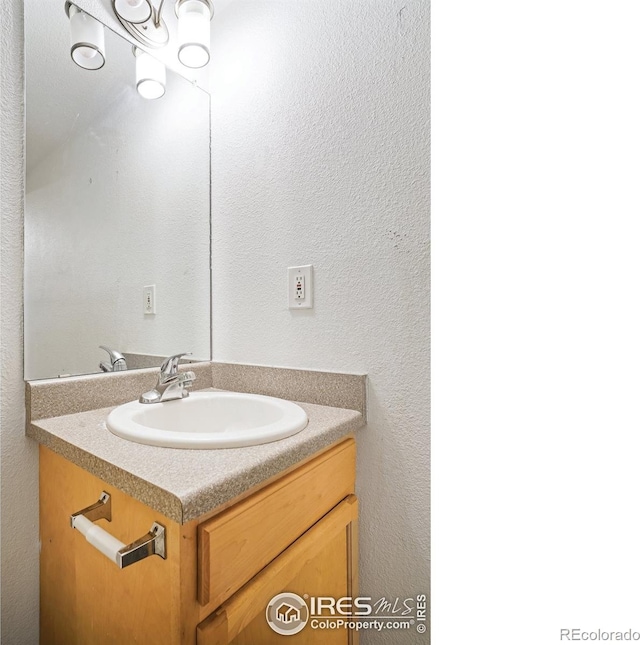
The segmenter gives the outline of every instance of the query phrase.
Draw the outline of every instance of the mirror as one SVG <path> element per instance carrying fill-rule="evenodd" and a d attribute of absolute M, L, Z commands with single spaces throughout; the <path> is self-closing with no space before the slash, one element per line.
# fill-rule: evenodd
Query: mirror
<path fill-rule="evenodd" d="M 95 72 L 80 68 L 71 60 L 69 24 L 63 1 L 47 2 L 25 0 L 26 134 L 25 223 L 25 379 L 34 379 L 99 372 L 101 361 L 107 370 L 112 363 L 100 344 L 124 354 L 129 369 L 159 365 L 165 356 L 191 350 L 194 359 L 211 359 L 210 300 L 210 114 L 208 93 L 168 69 L 165 96 L 154 101 L 142 98 L 135 88 L 135 60 L 130 43 L 105 27 L 105 66 Z M 155 287 L 154 303 L 145 301 L 150 285 Z M 149 303 L 156 313 L 144 312 Z"/>

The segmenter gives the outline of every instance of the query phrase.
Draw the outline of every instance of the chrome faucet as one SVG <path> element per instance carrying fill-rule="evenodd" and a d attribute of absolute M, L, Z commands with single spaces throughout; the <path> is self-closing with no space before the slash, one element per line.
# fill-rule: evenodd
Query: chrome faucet
<path fill-rule="evenodd" d="M 197 377 L 193 371 L 189 371 L 178 373 L 178 365 L 180 358 L 191 353 L 181 353 L 169 357 L 162 363 L 157 383 L 153 390 L 143 393 L 139 399 L 140 403 L 147 404 L 164 402 L 184 398 L 189 396 L 189 392 L 187 388 L 191 386 Z"/>
<path fill-rule="evenodd" d="M 127 370 L 127 366 L 125 358 L 121 353 L 106 346 L 99 346 L 100 348 L 105 350 L 109 355 L 110 362 L 101 361 L 99 364 L 99 368 L 104 372 L 121 371 Z"/>

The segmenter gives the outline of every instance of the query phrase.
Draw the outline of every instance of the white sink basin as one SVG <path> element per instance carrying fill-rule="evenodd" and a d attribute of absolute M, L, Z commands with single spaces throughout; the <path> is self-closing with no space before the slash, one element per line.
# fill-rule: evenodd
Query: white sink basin
<path fill-rule="evenodd" d="M 160 403 L 142 404 L 136 401 L 124 404 L 113 410 L 107 417 L 107 428 L 115 435 L 134 442 L 163 447 L 198 449 L 233 448 L 262 444 L 289 437 L 305 428 L 309 418 L 300 406 L 285 400 L 259 395 L 229 392 L 193 392 L 187 398 Z"/>

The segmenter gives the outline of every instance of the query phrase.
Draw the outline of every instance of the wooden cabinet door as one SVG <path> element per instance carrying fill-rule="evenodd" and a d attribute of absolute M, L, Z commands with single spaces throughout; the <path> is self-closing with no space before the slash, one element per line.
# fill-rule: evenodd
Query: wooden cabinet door
<path fill-rule="evenodd" d="M 266 610 L 270 600 L 279 593 L 291 592 L 301 597 L 324 596 L 335 598 L 357 595 L 357 499 L 352 494 L 334 508 L 210 616 L 197 627 L 197 645 L 357 645 L 357 634 L 344 629 L 312 629 L 310 620 L 301 631 L 293 635 L 281 635 L 272 630 L 266 619 Z"/>
<path fill-rule="evenodd" d="M 184 591 L 181 585 L 180 564 L 189 545 L 194 571 L 196 562 L 195 526 L 177 524 L 41 446 L 40 451 L 40 530 L 41 540 L 40 573 L 40 645 L 174 645 L 194 642 L 195 620 L 189 637 L 182 635 L 184 618 L 181 612 Z M 104 489 L 112 496 L 112 522 L 100 520 L 96 523 L 125 543 L 129 543 L 146 533 L 155 520 L 166 528 L 167 560 L 154 555 L 122 570 L 86 541 L 80 533 L 70 527 L 70 515 L 95 502 Z M 193 579 L 192 603 L 195 608 L 195 584 Z"/>

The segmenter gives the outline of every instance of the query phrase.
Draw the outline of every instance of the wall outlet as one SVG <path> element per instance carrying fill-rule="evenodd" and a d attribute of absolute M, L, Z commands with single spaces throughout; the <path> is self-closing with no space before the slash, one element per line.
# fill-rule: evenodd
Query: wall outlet
<path fill-rule="evenodd" d="M 143 307 L 144 315 L 152 315 L 156 314 L 156 302 L 155 285 L 143 286 Z"/>
<path fill-rule="evenodd" d="M 288 267 L 288 295 L 289 309 L 304 309 L 313 307 L 313 265 L 304 265 L 306 266 Z"/>

